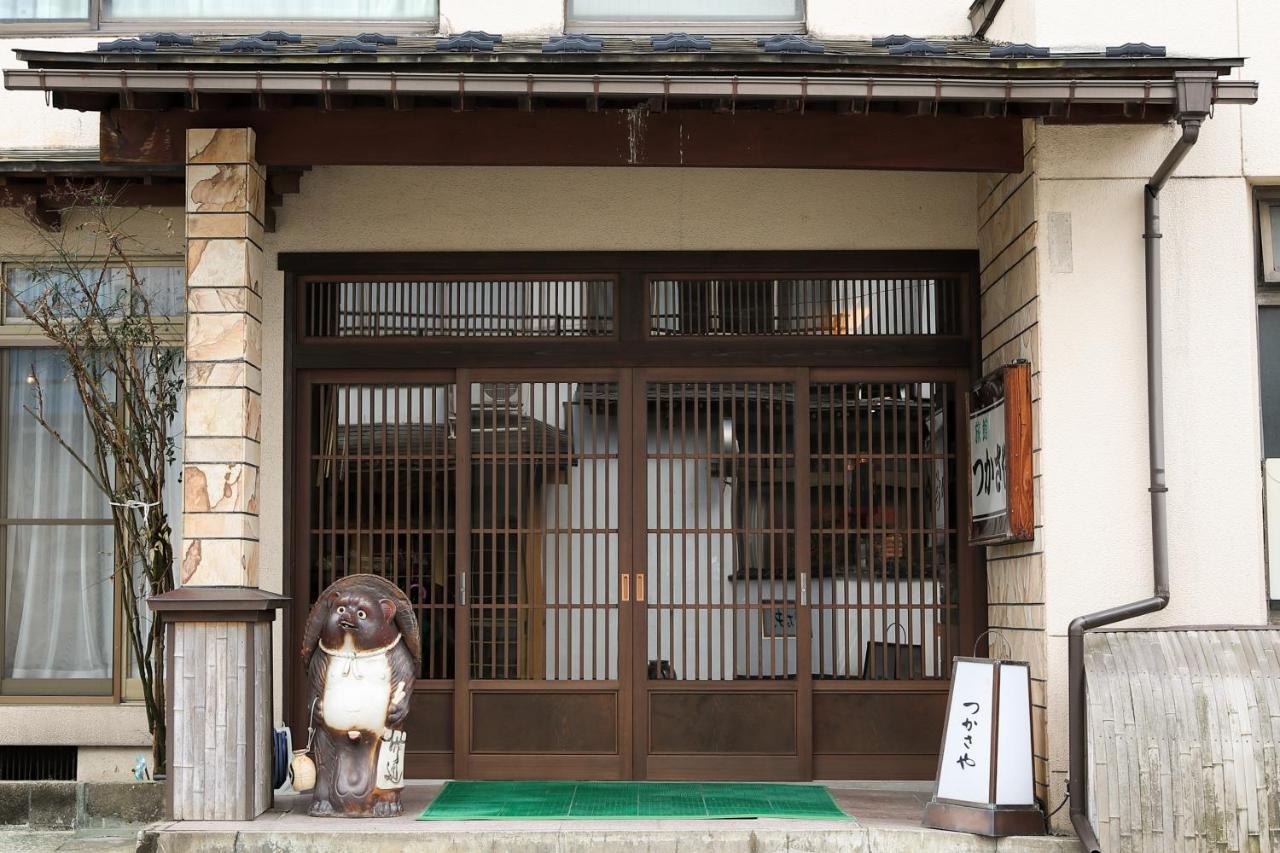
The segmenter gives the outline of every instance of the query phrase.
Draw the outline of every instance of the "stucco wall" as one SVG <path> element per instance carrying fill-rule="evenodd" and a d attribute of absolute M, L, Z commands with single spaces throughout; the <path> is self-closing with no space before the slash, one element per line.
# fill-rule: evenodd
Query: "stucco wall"
<path fill-rule="evenodd" d="M 1042 419 L 1046 571 L 1046 621 L 1049 633 L 1049 718 L 1052 780 L 1055 804 L 1065 782 L 1067 741 L 1066 629 L 1074 616 L 1151 595 L 1145 382 L 1142 194 L 1152 157 L 1120 158 L 1122 151 L 1156 153 L 1174 134 L 1164 129 L 1131 129 L 1132 145 L 1101 143 L 1099 129 L 1041 127 L 1039 139 L 1041 217 L 1059 216 L 1069 240 L 1038 241 L 1047 261 L 1041 267 Z M 1236 137 L 1233 122 L 1212 120 L 1205 129 L 1205 150 L 1172 180 L 1162 194 L 1166 419 L 1172 598 L 1169 609 L 1131 625 L 1265 622 L 1257 360 L 1251 216 L 1247 181 L 1240 174 L 1240 150 L 1213 137 Z"/>

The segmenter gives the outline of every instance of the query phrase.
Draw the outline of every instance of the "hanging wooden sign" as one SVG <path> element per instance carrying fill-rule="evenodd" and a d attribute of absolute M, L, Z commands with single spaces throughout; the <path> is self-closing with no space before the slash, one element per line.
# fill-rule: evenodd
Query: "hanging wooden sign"
<path fill-rule="evenodd" d="M 1032 540 L 1034 536 L 1033 449 L 1031 386 L 1031 367 L 1029 362 L 1019 361 L 997 369 L 974 386 L 969 397 L 968 439 L 969 447 L 970 541 L 975 544 L 998 544 Z"/>

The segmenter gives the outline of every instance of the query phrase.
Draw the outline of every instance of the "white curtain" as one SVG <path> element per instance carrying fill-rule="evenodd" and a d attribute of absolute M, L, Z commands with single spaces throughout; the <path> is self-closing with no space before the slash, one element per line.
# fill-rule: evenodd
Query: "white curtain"
<path fill-rule="evenodd" d="M 734 21 L 773 20 L 793 21 L 801 18 L 801 0 L 570 0 L 568 14 L 571 19 L 586 21 L 622 20 L 627 21 Z"/>
<path fill-rule="evenodd" d="M 110 525 L 31 525 L 18 522 L 7 527 L 4 677 L 23 679 L 110 678 L 112 658 L 112 529 Z M 66 451 L 52 439 L 23 407 L 33 401 L 31 374 L 38 376 L 44 391 L 46 415 L 70 446 L 91 460 L 92 440 L 76 390 L 60 353 L 53 349 L 16 349 L 11 351 L 5 414 L 7 439 L 7 515 L 12 519 L 109 519 L 108 501 Z"/>
<path fill-rule="evenodd" d="M 89 0 L 0 0 L 0 19 L 17 20 L 86 20 L 88 16 Z"/>
<path fill-rule="evenodd" d="M 185 19 L 230 20 L 243 18 L 277 20 L 319 20 L 328 19 L 351 20 L 433 19 L 437 13 L 436 0 L 333 0 L 320 4 L 312 0 L 103 0 L 104 17 L 120 19 Z"/>

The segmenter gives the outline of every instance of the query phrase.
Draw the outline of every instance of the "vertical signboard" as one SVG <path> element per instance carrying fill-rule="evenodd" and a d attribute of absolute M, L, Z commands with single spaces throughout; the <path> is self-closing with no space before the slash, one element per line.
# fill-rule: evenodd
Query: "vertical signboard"
<path fill-rule="evenodd" d="M 969 396 L 968 439 L 969 443 L 970 541 L 976 544 L 999 544 L 1034 539 L 1033 451 L 1030 363 L 1023 361 L 1002 367 L 987 376 L 973 388 Z"/>

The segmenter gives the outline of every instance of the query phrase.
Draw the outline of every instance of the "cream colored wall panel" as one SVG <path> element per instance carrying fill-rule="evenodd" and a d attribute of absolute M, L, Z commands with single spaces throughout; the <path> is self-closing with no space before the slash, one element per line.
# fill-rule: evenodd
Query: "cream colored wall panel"
<path fill-rule="evenodd" d="M 151 741 L 147 726 L 146 710 L 141 703 L 116 705 L 0 705 L 0 745 L 44 745 L 73 744 L 93 746 L 137 748 L 149 756 Z"/>
<path fill-rule="evenodd" d="M 1038 171 L 1042 179 L 1075 178 L 1110 178 L 1147 180 L 1154 173 L 1179 137 L 1181 132 L 1175 124 L 1150 126 L 1094 125 L 1068 126 L 1054 125 L 1041 127 L 1037 147 Z M 1201 176 L 1239 176 L 1242 170 L 1240 136 L 1242 110 L 1256 110 L 1257 106 L 1218 105 L 1211 119 L 1204 123 L 1197 143 L 1176 172 L 1180 177 Z"/>
<path fill-rule="evenodd" d="M 1036 43 L 1036 0 L 1005 0 L 996 19 L 986 34 L 987 38 L 994 41 L 1021 43 Z"/>
<path fill-rule="evenodd" d="M 475 30 L 511 37 L 515 36 L 536 37 L 555 35 L 563 31 L 564 22 L 565 0 L 460 0 L 440 0 L 440 32 L 445 33 L 456 33 Z"/>
<path fill-rule="evenodd" d="M 860 0 L 854 3 L 847 0 L 807 0 L 808 31 L 815 36 L 829 38 L 907 34 L 919 37 L 968 35 L 971 29 L 966 15 L 967 3 L 947 0 Z"/>
<path fill-rule="evenodd" d="M 1035 2 L 1035 43 L 1058 48 L 1098 48 L 1130 42 L 1141 42 L 1166 46 L 1172 54 L 1226 56 L 1238 56 L 1237 0 L 1154 0 L 1119 2 L 1112 0 L 1074 0 L 1070 2 L 1042 2 Z"/>
<path fill-rule="evenodd" d="M 1280 29 L 1280 4 L 1272 0 L 1240 0 L 1240 54 L 1248 57 L 1242 77 L 1261 81 L 1259 102 L 1244 109 L 1242 121 L 1244 168 L 1247 175 L 1273 182 L 1280 178 L 1280 52 L 1275 45 Z"/>
<path fill-rule="evenodd" d="M 1048 627 L 1061 636 L 1074 616 L 1151 594 L 1145 381 L 1145 320 L 1141 228 L 1141 181 L 1046 181 L 1040 186 L 1043 210 L 1073 212 L 1074 272 L 1061 274 L 1042 267 L 1041 340 L 1044 375 L 1042 468 L 1045 475 Z M 1264 618 L 1256 340 L 1244 180 L 1173 180 L 1163 193 L 1166 426 L 1173 598 L 1168 609 L 1137 624 L 1256 623 Z"/>
<path fill-rule="evenodd" d="M 98 143 L 99 114 L 58 109 L 45 105 L 45 94 L 37 92 L 12 92 L 0 86 L 0 150 L 17 148 L 96 147 Z M 0 70 L 27 67 L 15 57 L 14 49 L 73 51 L 96 48 L 96 39 L 74 38 L 34 39 L 30 38 L 0 39 Z"/>

